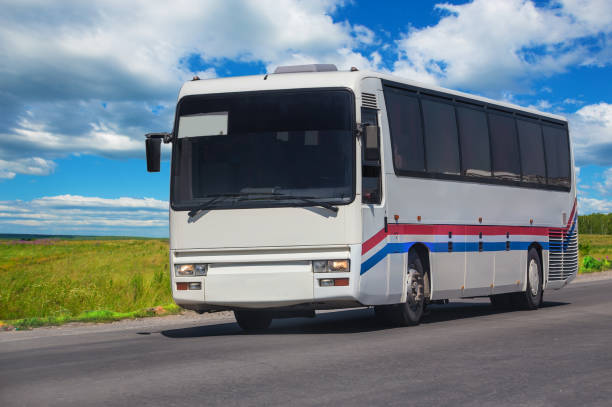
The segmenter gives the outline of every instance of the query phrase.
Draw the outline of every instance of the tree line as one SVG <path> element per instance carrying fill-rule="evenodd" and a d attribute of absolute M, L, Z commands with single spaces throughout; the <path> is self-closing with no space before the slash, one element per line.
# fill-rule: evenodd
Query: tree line
<path fill-rule="evenodd" d="M 605 214 L 597 213 L 586 215 L 579 215 L 578 221 L 579 225 L 579 233 L 586 234 L 607 234 L 612 235 L 612 213 Z"/>

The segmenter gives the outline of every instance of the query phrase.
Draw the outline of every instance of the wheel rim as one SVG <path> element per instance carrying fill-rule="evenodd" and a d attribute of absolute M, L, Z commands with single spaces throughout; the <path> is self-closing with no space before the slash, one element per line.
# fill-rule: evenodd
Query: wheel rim
<path fill-rule="evenodd" d="M 411 269 L 408 274 L 407 289 L 407 302 L 410 309 L 414 312 L 418 311 L 422 304 L 423 300 L 423 282 L 420 274 L 417 270 Z"/>
<path fill-rule="evenodd" d="M 529 265 L 529 270 L 528 268 L 529 276 L 529 280 L 531 292 L 532 296 L 537 296 L 539 291 L 539 286 L 540 282 L 539 275 L 539 268 L 537 263 L 535 259 L 531 259 Z"/>

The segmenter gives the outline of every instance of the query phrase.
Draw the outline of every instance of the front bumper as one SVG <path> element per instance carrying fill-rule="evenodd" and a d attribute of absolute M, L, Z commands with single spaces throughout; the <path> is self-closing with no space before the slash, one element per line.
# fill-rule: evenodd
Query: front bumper
<path fill-rule="evenodd" d="M 177 304 L 194 309 L 245 308 L 280 308 L 309 303 L 310 308 L 331 308 L 335 303 L 339 306 L 356 305 L 359 281 L 360 245 L 342 247 L 302 248 L 275 248 L 240 250 L 191 250 L 187 251 L 171 250 L 171 270 L 178 264 L 204 263 L 209 265 L 206 276 L 194 277 L 176 277 L 172 271 L 172 290 L 174 299 Z M 334 259 L 351 259 L 351 272 L 327 273 L 312 273 L 312 260 L 331 260 Z M 349 278 L 349 284 L 345 286 L 321 287 L 319 279 Z M 201 282 L 201 290 L 177 290 L 177 283 Z"/>

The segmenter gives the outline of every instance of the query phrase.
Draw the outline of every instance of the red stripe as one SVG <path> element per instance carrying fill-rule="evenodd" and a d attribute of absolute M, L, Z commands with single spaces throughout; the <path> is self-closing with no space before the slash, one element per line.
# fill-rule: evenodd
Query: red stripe
<path fill-rule="evenodd" d="M 512 235 L 548 236 L 549 230 L 554 228 L 534 226 L 503 226 L 471 225 L 432 225 L 410 224 L 389 224 L 387 233 L 382 229 L 362 244 L 362 254 L 366 253 L 389 235 L 446 235 L 450 232 L 456 235 L 466 235 L 470 236 L 477 235 L 481 233 L 485 236 L 493 236 L 504 235 L 509 232 Z M 568 230 L 571 226 L 576 212 L 577 200 L 575 200 L 567 226 L 563 229 Z"/>
<path fill-rule="evenodd" d="M 377 245 L 381 241 L 386 238 L 387 234 L 383 228 L 373 236 L 365 242 L 362 245 L 362 255 L 369 251 L 372 248 Z"/>
<path fill-rule="evenodd" d="M 577 204 L 577 200 L 575 199 L 572 211 L 571 212 L 570 217 L 566 226 L 565 229 L 569 229 L 571 226 L 573 222 L 573 219 L 576 213 Z"/>
<path fill-rule="evenodd" d="M 531 235 L 544 236 L 548 234 L 548 227 L 542 227 L 507 226 L 451 225 L 425 225 L 403 224 L 397 225 L 389 225 L 389 234 L 394 235 L 446 235 L 450 232 L 456 235 L 478 235 L 481 233 L 486 236 L 503 235 L 507 233 L 514 235 Z"/>
<path fill-rule="evenodd" d="M 362 244 L 362 254 L 366 253 L 389 235 L 447 235 L 450 231 L 455 235 L 466 235 L 473 236 L 481 233 L 485 236 L 496 236 L 508 234 L 515 235 L 548 236 L 548 227 L 507 226 L 482 226 L 470 225 L 466 226 L 462 225 L 427 225 L 405 224 L 389 224 L 387 233 L 382 229 Z"/>

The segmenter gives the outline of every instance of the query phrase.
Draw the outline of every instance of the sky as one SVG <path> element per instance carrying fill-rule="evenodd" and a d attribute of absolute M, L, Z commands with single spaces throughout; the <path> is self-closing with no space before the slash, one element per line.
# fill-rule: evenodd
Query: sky
<path fill-rule="evenodd" d="M 161 173 L 147 173 L 144 154 L 144 133 L 171 130 L 176 99 L 181 84 L 196 75 L 203 79 L 273 72 L 275 66 L 310 63 L 334 63 L 341 69 L 355 67 L 390 73 L 421 82 L 438 85 L 563 115 L 569 119 L 578 177 L 579 213 L 612 212 L 612 0 L 490 0 L 452 1 L 232 0 L 216 1 L 94 0 L 84 1 L 0 0 L 0 211 L 0 233 L 168 236 L 169 161 L 162 161 Z"/>

